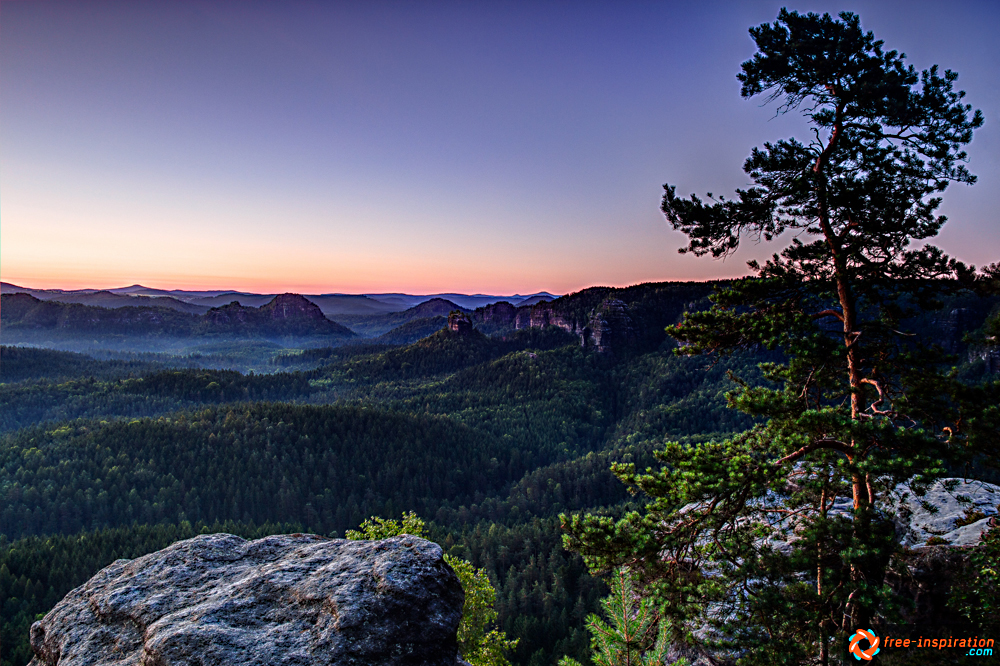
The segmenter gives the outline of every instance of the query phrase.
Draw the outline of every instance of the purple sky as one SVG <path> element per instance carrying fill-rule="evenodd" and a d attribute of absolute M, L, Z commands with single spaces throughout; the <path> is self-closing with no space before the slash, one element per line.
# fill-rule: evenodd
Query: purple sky
<path fill-rule="evenodd" d="M 749 246 L 725 262 L 677 255 L 684 238 L 668 229 L 657 207 L 664 181 L 686 193 L 723 193 L 748 184 L 740 166 L 755 144 L 804 132 L 801 120 L 741 98 L 735 74 L 755 49 L 746 29 L 776 17 L 781 2 L 364 2 L 61 2 L 4 0 L 0 6 L 0 266 L 2 279 L 29 286 L 110 287 L 140 282 L 149 286 L 319 292 L 566 292 L 593 285 L 742 275 L 747 258 L 771 254 L 780 245 Z M 801 11 L 856 11 L 864 26 L 920 69 L 935 63 L 960 72 L 959 86 L 987 118 L 968 150 L 979 184 L 949 188 L 943 209 L 951 220 L 937 242 L 959 258 L 978 265 L 1000 260 L 1000 38 L 1000 2 L 807 2 L 786 6 Z"/>

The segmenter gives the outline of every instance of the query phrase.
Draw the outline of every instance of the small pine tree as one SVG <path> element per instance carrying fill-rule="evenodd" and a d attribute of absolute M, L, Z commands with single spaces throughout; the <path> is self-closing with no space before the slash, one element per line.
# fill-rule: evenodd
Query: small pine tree
<path fill-rule="evenodd" d="M 611 625 L 595 614 L 588 615 L 587 627 L 592 635 L 593 661 L 597 666 L 652 666 L 664 663 L 668 645 L 666 625 L 659 622 L 659 617 L 649 599 L 637 597 L 633 582 L 627 568 L 621 567 L 613 574 L 611 582 L 611 594 L 600 602 Z M 559 662 L 559 666 L 580 666 L 579 662 L 569 657 L 563 657 Z"/>

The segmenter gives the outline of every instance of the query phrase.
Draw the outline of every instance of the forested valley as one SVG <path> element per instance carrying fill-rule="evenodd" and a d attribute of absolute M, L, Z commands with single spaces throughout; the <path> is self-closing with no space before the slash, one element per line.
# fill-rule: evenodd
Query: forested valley
<path fill-rule="evenodd" d="M 590 639 L 583 622 L 607 590 L 603 581 L 590 575 L 580 556 L 563 548 L 558 514 L 588 510 L 616 516 L 639 503 L 610 472 L 612 462 L 633 462 L 639 470 L 657 464 L 653 452 L 667 441 L 702 442 L 752 427 L 751 418 L 727 407 L 726 393 L 735 388 L 730 372 L 750 382 L 763 382 L 758 363 L 782 360 L 778 352 L 756 347 L 719 359 L 678 356 L 668 331 L 686 311 L 707 308 L 709 287 L 664 284 L 586 291 L 532 307 L 535 324 L 521 327 L 478 310 L 465 316 L 471 327 L 446 326 L 444 317 L 415 319 L 411 330 L 439 329 L 410 344 L 394 344 L 384 336 L 348 345 L 275 350 L 248 341 L 246 355 L 261 351 L 257 372 L 210 366 L 195 354 L 89 355 L 31 347 L 4 346 L 0 355 L 0 666 L 23 666 L 29 660 L 28 627 L 69 591 L 115 559 L 135 557 L 200 533 L 223 531 L 249 537 L 297 531 L 340 537 L 371 516 L 395 517 L 412 510 L 428 522 L 430 534 L 447 551 L 485 569 L 496 589 L 499 627 L 518 642 L 510 661 L 528 666 L 554 665 L 563 654 L 590 664 Z M 947 348 L 958 371 L 971 385 L 991 376 L 991 356 L 982 349 L 983 331 L 996 317 L 998 297 L 959 290 L 944 297 L 942 307 L 910 321 L 912 329 Z M 588 343 L 599 317 L 601 344 Z"/>

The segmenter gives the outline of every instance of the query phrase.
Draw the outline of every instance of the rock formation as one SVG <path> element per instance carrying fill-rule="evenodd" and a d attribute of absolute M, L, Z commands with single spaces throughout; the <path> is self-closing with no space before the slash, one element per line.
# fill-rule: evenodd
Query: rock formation
<path fill-rule="evenodd" d="M 463 335 L 467 335 L 473 331 L 473 326 L 468 314 L 461 311 L 455 310 L 448 315 L 448 328 L 453 331 Z"/>
<path fill-rule="evenodd" d="M 627 313 L 627 306 L 623 301 L 613 298 L 609 298 L 604 300 L 594 313 L 590 320 L 583 338 L 583 346 L 592 347 L 599 352 L 608 353 L 634 342 L 636 337 L 636 331 L 631 319 Z"/>
<path fill-rule="evenodd" d="M 459 581 L 444 559 L 439 545 L 408 535 L 377 541 L 332 540 L 312 535 L 273 536 L 250 542 L 228 534 L 199 536 L 135 560 L 118 560 L 73 591 L 31 629 L 32 666 L 269 666 L 398 665 L 455 666 L 457 657 L 456 634 L 464 598 Z"/>

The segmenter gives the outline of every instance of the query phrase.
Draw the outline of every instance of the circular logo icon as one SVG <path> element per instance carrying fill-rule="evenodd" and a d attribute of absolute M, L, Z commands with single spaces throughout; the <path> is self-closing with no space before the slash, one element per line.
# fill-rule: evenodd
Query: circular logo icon
<path fill-rule="evenodd" d="M 849 651 L 853 654 L 855 659 L 869 661 L 879 652 L 879 638 L 877 638 L 872 630 L 863 630 L 859 629 L 852 637 L 849 644 Z M 862 649 L 860 644 L 862 640 L 868 643 L 867 648 Z"/>

